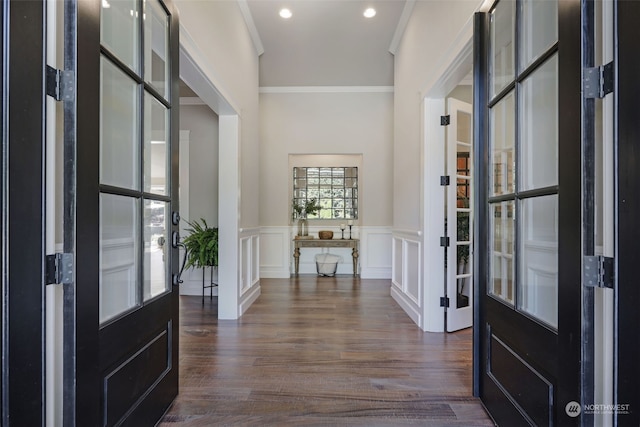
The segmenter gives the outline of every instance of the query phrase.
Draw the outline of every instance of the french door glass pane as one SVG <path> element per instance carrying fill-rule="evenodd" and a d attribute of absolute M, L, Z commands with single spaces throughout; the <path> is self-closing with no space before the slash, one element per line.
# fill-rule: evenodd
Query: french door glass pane
<path fill-rule="evenodd" d="M 139 108 L 137 84 L 108 60 L 101 56 L 100 147 L 100 183 L 129 189 L 140 190 L 139 168 L 139 120 L 135 119 L 139 116 Z"/>
<path fill-rule="evenodd" d="M 495 96 L 510 83 L 514 80 L 515 74 L 515 51 L 514 47 L 515 21 L 515 0 L 500 0 L 491 14 L 490 29 L 491 27 L 490 61 L 489 65 L 491 97 Z"/>
<path fill-rule="evenodd" d="M 515 99 L 514 92 L 510 92 L 495 105 L 490 111 L 490 140 L 489 140 L 492 163 L 489 171 L 490 187 L 490 195 L 494 196 L 514 193 L 515 189 L 514 183 L 515 179 L 515 154 L 514 150 L 515 134 Z"/>
<path fill-rule="evenodd" d="M 134 71 L 139 73 L 139 19 L 138 0 L 101 0 L 101 43 L 106 47 L 121 61 Z"/>
<path fill-rule="evenodd" d="M 558 277 L 558 195 L 552 195 L 525 199 L 520 202 L 521 224 L 519 243 L 520 254 L 519 258 L 518 305 L 519 309 L 552 326 L 557 328 L 557 315 L 558 297 L 557 293 Z"/>
<path fill-rule="evenodd" d="M 520 29 L 519 33 L 520 49 L 520 56 L 519 60 L 520 70 L 524 69 L 536 59 L 554 43 L 556 42 L 558 33 L 557 26 L 557 0 L 523 0 L 519 3 L 520 13 Z"/>
<path fill-rule="evenodd" d="M 168 27 L 169 19 L 165 10 L 158 0 L 145 0 L 145 19 L 144 23 L 145 41 L 144 55 L 145 67 L 145 72 L 144 79 L 154 87 L 162 97 L 168 98 L 169 89 L 168 78 L 169 80 L 168 63 Z"/>
<path fill-rule="evenodd" d="M 520 190 L 527 190 L 557 185 L 558 181 L 558 59 L 556 54 L 524 80 L 521 86 L 520 106 L 519 110 L 520 120 L 520 164 L 519 183 Z"/>
<path fill-rule="evenodd" d="M 139 266 L 139 244 L 140 240 L 139 225 L 139 200 L 131 197 L 106 194 L 100 194 L 100 321 L 104 322 L 118 315 L 139 304 L 138 298 Z"/>
<path fill-rule="evenodd" d="M 513 266 L 514 252 L 515 219 L 514 210 L 515 203 L 512 201 L 490 204 L 490 249 L 491 247 L 489 290 L 490 294 L 511 304 L 514 304 L 514 282 L 515 274 Z"/>
<path fill-rule="evenodd" d="M 169 208 L 169 203 L 150 200 L 144 200 L 144 242 L 145 246 L 144 251 L 144 301 L 168 291 L 169 278 L 169 274 L 168 269 L 169 265 L 170 247 L 167 224 Z"/>
<path fill-rule="evenodd" d="M 144 172 L 144 191 L 162 195 L 168 194 L 168 188 L 167 188 L 169 172 L 168 157 L 169 150 L 168 125 L 168 109 L 151 95 L 145 91 L 145 121 Z"/>

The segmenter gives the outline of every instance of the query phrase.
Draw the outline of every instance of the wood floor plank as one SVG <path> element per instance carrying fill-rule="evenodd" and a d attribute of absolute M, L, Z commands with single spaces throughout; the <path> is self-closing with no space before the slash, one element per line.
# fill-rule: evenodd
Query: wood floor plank
<path fill-rule="evenodd" d="M 389 296 L 390 281 L 386 280 L 362 280 L 358 278 L 302 276 L 294 279 L 262 279 L 260 297 L 238 321 L 217 321 L 216 299 L 202 305 L 200 297 L 181 296 L 179 377 L 180 389 L 177 399 L 159 425 L 163 427 L 234 426 L 394 426 L 410 425 L 433 426 L 493 426 L 479 401 L 471 396 L 471 330 L 445 334 L 423 333 Z"/>

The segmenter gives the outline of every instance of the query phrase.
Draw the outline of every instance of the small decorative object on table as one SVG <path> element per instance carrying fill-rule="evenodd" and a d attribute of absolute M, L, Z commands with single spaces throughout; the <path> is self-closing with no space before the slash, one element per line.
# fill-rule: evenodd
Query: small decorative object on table
<path fill-rule="evenodd" d="M 327 230 L 322 230 L 318 232 L 318 235 L 320 239 L 327 240 L 333 239 L 333 231 Z"/>
<path fill-rule="evenodd" d="M 351 241 L 352 237 L 352 231 L 353 221 L 351 220 L 348 221 L 349 233 L 349 238 Z"/>
<path fill-rule="evenodd" d="M 345 240 L 344 239 L 344 231 L 346 227 L 347 226 L 343 223 L 340 224 L 341 234 L 342 234 L 341 239 Z"/>

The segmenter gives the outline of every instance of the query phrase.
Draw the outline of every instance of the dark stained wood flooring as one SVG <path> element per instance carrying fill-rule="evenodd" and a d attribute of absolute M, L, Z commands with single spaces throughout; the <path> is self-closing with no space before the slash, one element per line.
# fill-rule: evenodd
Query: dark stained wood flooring
<path fill-rule="evenodd" d="M 493 426 L 479 401 L 471 396 L 471 330 L 448 334 L 422 332 L 389 296 L 390 282 L 386 280 L 362 280 L 350 277 L 335 278 L 303 276 L 290 279 L 262 279 L 260 297 L 238 321 L 218 321 L 215 306 L 207 297 L 203 308 L 200 297 L 181 297 L 180 354 L 180 387 L 178 397 L 159 425 L 163 427 L 188 426 L 395 426 L 409 425 L 432 426 Z"/>

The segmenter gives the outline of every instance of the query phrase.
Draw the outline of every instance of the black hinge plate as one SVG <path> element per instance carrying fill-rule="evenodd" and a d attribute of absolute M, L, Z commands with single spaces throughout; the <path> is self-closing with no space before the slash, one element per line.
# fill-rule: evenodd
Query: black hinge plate
<path fill-rule="evenodd" d="M 440 307 L 443 307 L 448 308 L 450 305 L 450 301 L 448 297 L 441 297 L 440 300 Z"/>
<path fill-rule="evenodd" d="M 56 284 L 69 284 L 73 283 L 73 273 L 74 259 L 73 254 L 67 253 L 58 253 L 51 255 L 46 255 L 45 264 L 45 285 Z"/>
<path fill-rule="evenodd" d="M 47 65 L 46 72 L 46 93 L 58 101 L 72 101 L 74 98 L 74 73 L 70 71 L 59 70 Z"/>
<path fill-rule="evenodd" d="M 440 179 L 440 185 L 442 186 L 446 186 L 450 185 L 450 176 L 441 176 Z"/>
<path fill-rule="evenodd" d="M 614 288 L 614 259 L 609 257 L 601 256 L 584 256 L 584 285 L 587 287 Z"/>
<path fill-rule="evenodd" d="M 441 126 L 446 126 L 450 125 L 450 115 L 444 115 L 440 117 L 441 121 L 440 122 Z"/>
<path fill-rule="evenodd" d="M 584 68 L 583 85 L 584 96 L 591 99 L 596 98 L 603 98 L 609 93 L 613 92 L 614 86 L 614 69 L 613 62 L 609 62 L 608 64 L 597 67 L 589 68 Z"/>
<path fill-rule="evenodd" d="M 450 238 L 448 237 L 440 237 L 440 246 L 443 247 L 449 247 L 450 243 Z"/>

